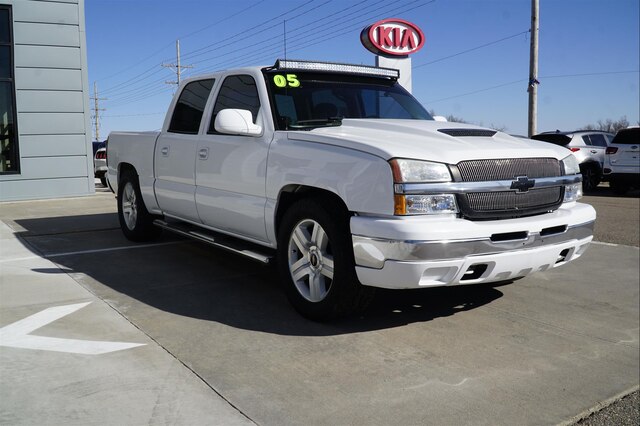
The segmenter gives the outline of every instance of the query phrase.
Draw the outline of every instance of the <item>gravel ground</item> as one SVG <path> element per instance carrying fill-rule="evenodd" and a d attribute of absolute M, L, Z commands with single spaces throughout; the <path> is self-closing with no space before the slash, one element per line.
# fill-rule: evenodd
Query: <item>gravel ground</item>
<path fill-rule="evenodd" d="M 640 402 L 639 393 L 636 389 L 636 391 L 617 401 L 601 410 L 578 422 L 575 424 L 582 426 L 601 426 L 605 425 L 628 426 L 638 426 L 640 423 Z"/>

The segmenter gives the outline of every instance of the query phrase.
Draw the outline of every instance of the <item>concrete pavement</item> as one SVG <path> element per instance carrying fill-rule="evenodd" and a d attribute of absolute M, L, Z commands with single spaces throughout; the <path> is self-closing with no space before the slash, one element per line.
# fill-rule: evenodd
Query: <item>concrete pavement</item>
<path fill-rule="evenodd" d="M 54 263 L 17 238 L 12 229 L 0 221 L 0 398 L 0 425 L 72 425 L 106 424 L 121 425 L 154 424 L 196 424 L 243 425 L 254 424 L 216 393 L 210 386 L 119 313 L 72 278 L 72 271 Z M 44 320 L 42 326 L 25 335 L 64 339 L 52 350 L 18 348 L 19 339 L 6 333 L 11 324 L 22 323 L 53 307 L 73 305 L 80 303 L 89 305 L 57 320 Z M 139 343 L 143 346 L 97 355 L 72 353 L 79 348 L 71 342 L 87 341 Z M 24 203 L 25 215 L 28 215 L 29 203 Z"/>
<path fill-rule="evenodd" d="M 0 217 L 13 231 L 2 230 L 0 298 L 0 325 L 4 327 L 50 307 L 91 301 L 89 305 L 32 333 L 44 336 L 137 343 L 145 346 L 94 356 L 1 347 L 0 424 L 143 424 L 240 424 L 251 421 L 267 425 L 298 424 L 554 424 L 566 421 L 610 398 L 638 386 L 639 351 L 638 248 L 594 244 L 578 262 L 501 287 L 466 287 L 403 292 L 383 291 L 364 316 L 325 325 L 305 321 L 290 308 L 278 287 L 275 271 L 202 245 L 165 236 L 154 246 L 133 245 L 123 238 L 118 228 L 113 195 L 102 193 L 90 198 L 5 204 L 0 206 Z"/>

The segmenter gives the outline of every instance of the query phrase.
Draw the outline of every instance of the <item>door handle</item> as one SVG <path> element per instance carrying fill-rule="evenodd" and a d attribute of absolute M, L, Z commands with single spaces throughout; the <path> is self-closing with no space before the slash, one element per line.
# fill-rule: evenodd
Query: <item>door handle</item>
<path fill-rule="evenodd" d="M 199 150 L 198 155 L 200 159 L 205 160 L 208 158 L 209 150 L 208 148 L 203 148 Z"/>
<path fill-rule="evenodd" d="M 169 152 L 169 147 L 163 147 L 161 150 L 161 154 L 164 156 L 168 156 Z"/>
<path fill-rule="evenodd" d="M 589 151 L 593 154 L 595 154 L 599 152 L 596 150 L 593 150 Z"/>

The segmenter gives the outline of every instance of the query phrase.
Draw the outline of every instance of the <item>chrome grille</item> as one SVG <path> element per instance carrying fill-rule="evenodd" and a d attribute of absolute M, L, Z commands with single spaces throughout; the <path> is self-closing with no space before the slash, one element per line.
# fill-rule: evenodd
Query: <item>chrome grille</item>
<path fill-rule="evenodd" d="M 562 202 L 564 191 L 562 186 L 548 188 L 532 189 L 526 192 L 507 191 L 497 192 L 473 192 L 459 195 L 458 199 L 462 215 L 470 219 L 482 219 L 506 217 L 517 217 L 540 213 L 558 208 Z M 561 163 L 553 158 L 523 158 L 521 159 L 497 159 L 464 161 L 457 164 L 457 181 L 472 182 L 503 180 L 513 180 L 524 175 L 530 179 L 562 176 Z"/>
<path fill-rule="evenodd" d="M 553 158 L 524 158 L 522 159 L 502 159 L 476 160 L 464 161 L 457 164 L 460 175 L 462 181 L 468 182 L 515 179 L 520 176 L 526 176 L 530 178 L 555 177 L 561 175 L 561 171 L 560 162 Z"/>
<path fill-rule="evenodd" d="M 466 194 L 469 206 L 474 211 L 479 212 L 519 210 L 523 209 L 536 208 L 541 206 L 552 205 L 560 201 L 562 194 L 562 187 L 552 187 L 550 188 L 534 189 L 524 193 L 517 193 L 512 191 L 498 192 L 488 192 L 472 193 Z"/>

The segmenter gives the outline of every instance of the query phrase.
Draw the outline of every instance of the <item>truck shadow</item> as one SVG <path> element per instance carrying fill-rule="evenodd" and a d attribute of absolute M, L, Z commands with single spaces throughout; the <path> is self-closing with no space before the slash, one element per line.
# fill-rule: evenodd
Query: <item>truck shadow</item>
<path fill-rule="evenodd" d="M 66 273 L 73 274 L 74 279 L 137 324 L 149 316 L 149 307 L 181 317 L 217 322 L 236 328 L 283 335 L 308 336 L 327 336 L 379 330 L 461 314 L 492 302 L 504 294 L 496 288 L 488 286 L 467 286 L 413 290 L 379 290 L 370 307 L 361 315 L 325 323 L 318 323 L 304 319 L 291 307 L 281 289 L 276 268 L 264 266 L 221 250 L 165 233 L 151 245 L 137 245 L 126 240 L 118 229 L 113 228 L 115 213 L 96 216 L 95 231 L 88 231 L 77 224 L 88 223 L 81 217 L 27 219 L 14 221 L 25 231 L 17 233 L 23 243 L 36 253 L 54 262 Z M 32 271 L 43 274 L 58 274 L 60 270 L 53 268 L 39 268 Z M 43 232 L 55 228 L 55 233 Z"/>
<path fill-rule="evenodd" d="M 610 198 L 616 197 L 631 198 L 640 198 L 640 189 L 631 188 L 629 191 L 622 195 L 614 193 L 609 186 L 605 183 L 606 184 L 601 184 L 595 188 L 585 193 L 584 195 L 587 196 Z"/>

